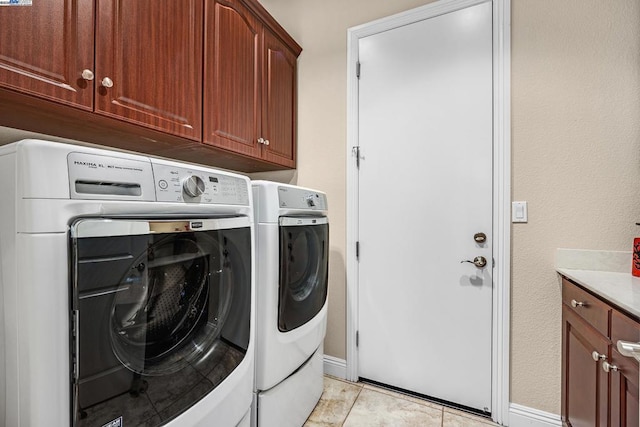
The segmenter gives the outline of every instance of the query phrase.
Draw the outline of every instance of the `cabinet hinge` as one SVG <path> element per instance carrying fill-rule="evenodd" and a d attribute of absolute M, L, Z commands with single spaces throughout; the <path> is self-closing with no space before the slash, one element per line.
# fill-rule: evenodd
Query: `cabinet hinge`
<path fill-rule="evenodd" d="M 361 64 L 358 60 L 358 62 L 356 62 L 356 76 L 359 80 L 360 77 L 361 71 Z"/>
<path fill-rule="evenodd" d="M 356 331 L 356 347 L 359 347 L 359 331 Z"/>
<path fill-rule="evenodd" d="M 356 251 L 356 259 L 359 260 L 359 251 L 360 253 L 359 245 L 359 241 L 356 241 L 355 249 Z"/>

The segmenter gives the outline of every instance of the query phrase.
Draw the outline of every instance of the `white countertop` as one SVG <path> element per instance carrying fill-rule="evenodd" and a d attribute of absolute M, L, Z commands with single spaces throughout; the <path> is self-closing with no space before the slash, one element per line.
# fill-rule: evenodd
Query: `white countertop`
<path fill-rule="evenodd" d="M 629 273 L 589 270 L 561 268 L 557 268 L 557 272 L 607 300 L 628 312 L 640 318 L 640 277 L 634 277 Z"/>

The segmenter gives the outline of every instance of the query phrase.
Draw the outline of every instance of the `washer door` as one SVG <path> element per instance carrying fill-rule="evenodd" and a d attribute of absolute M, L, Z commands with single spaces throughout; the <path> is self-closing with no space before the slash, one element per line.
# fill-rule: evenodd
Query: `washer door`
<path fill-rule="evenodd" d="M 76 425 L 101 426 L 122 418 L 121 425 L 161 425 L 183 412 L 219 385 L 244 359 L 249 344 L 251 291 L 251 232 L 248 218 L 228 218 L 178 221 L 79 220 L 72 227 L 75 334 L 71 336 L 75 344 L 74 388 Z"/>
<path fill-rule="evenodd" d="M 283 217 L 279 219 L 280 229 L 280 265 L 278 325 L 280 331 L 285 332 L 292 330 L 304 324 L 310 320 L 321 310 L 325 303 L 327 295 L 328 277 L 328 246 L 329 232 L 327 218 L 323 217 L 309 218 Z"/>

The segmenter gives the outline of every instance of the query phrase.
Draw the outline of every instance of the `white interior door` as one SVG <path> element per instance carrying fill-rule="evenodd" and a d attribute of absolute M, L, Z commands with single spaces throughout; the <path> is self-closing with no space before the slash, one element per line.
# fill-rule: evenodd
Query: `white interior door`
<path fill-rule="evenodd" d="M 492 95 L 492 3 L 487 2 L 359 39 L 359 143 L 361 150 L 358 211 L 359 269 L 358 298 L 358 373 L 361 377 L 488 412 L 491 408 L 492 316 Z M 464 261 L 484 256 L 488 264 L 482 268 Z M 487 242 L 477 243 L 473 237 L 477 233 L 485 233 Z"/>

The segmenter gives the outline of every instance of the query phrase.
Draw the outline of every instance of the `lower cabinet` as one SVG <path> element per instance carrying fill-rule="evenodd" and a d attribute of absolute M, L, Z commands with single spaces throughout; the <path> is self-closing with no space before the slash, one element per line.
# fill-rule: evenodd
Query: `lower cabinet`
<path fill-rule="evenodd" d="M 618 341 L 640 342 L 640 322 L 563 277 L 563 295 L 562 318 L 563 322 L 562 349 L 562 419 L 565 426 L 580 427 L 636 427 L 640 426 L 639 415 L 639 365 L 635 359 L 621 355 L 616 348 Z M 604 324 L 597 319 L 606 319 Z"/>
<path fill-rule="evenodd" d="M 613 348 L 611 354 L 611 364 L 613 369 L 610 371 L 611 379 L 610 388 L 611 426 L 640 426 L 639 415 L 639 406 L 638 377 L 639 373 L 638 364 L 635 360 L 623 356 Z"/>
<path fill-rule="evenodd" d="M 563 402 L 563 417 L 567 425 L 579 427 L 607 426 L 608 404 L 608 375 L 600 367 L 601 355 L 607 355 L 609 344 L 608 340 L 596 331 L 569 308 L 565 306 L 563 310 L 563 387 L 564 391 Z"/>

